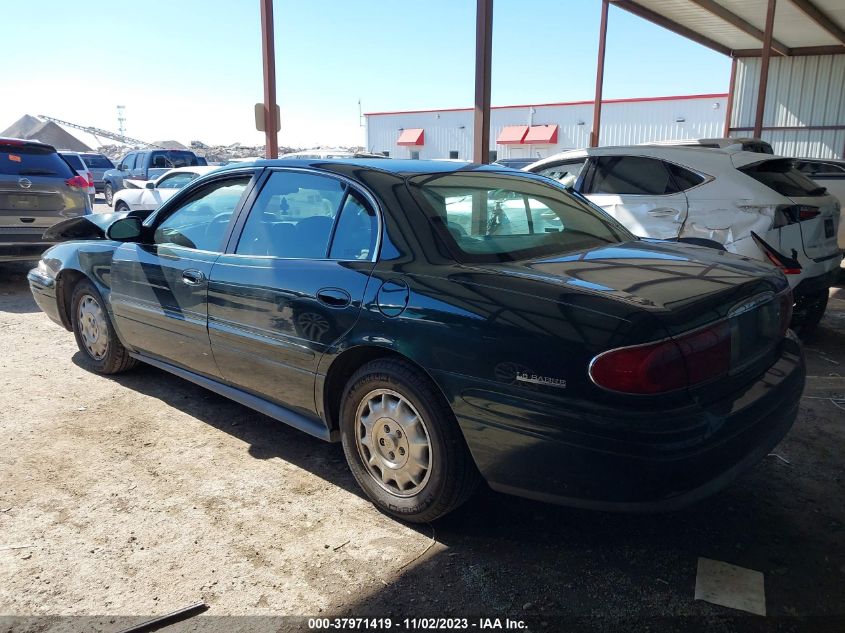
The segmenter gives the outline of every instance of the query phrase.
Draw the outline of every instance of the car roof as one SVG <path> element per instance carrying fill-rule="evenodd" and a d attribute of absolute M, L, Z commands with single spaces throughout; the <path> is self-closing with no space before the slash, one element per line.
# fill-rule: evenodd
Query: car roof
<path fill-rule="evenodd" d="M 242 169 L 249 166 L 260 167 L 294 167 L 329 168 L 333 165 L 351 165 L 394 174 L 404 177 L 422 174 L 447 173 L 462 171 L 487 171 L 513 174 L 511 170 L 499 165 L 483 165 L 472 163 L 433 160 L 353 158 L 331 159 L 295 159 L 262 159 L 251 162 L 234 163 L 218 168 L 222 170 Z"/>
<path fill-rule="evenodd" d="M 56 151 L 55 147 L 46 143 L 35 140 L 15 138 L 16 137 L 0 137 L 0 144 L 7 143 L 16 145 L 37 146 L 51 149 L 54 151 Z"/>
<path fill-rule="evenodd" d="M 174 173 L 187 172 L 196 173 L 202 175 L 221 168 L 218 166 L 214 166 L 198 165 L 196 166 L 189 166 L 169 169 L 156 178 L 158 179 Z"/>

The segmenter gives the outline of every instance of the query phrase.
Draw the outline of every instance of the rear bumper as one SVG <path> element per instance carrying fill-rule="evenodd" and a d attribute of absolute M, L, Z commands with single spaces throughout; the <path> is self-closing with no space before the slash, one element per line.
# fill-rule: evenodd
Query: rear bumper
<path fill-rule="evenodd" d="M 455 404 L 459 423 L 480 471 L 494 490 L 554 503 L 609 511 L 669 511 L 681 508 L 718 491 L 761 460 L 784 437 L 796 419 L 806 372 L 799 342 L 790 333 L 776 362 L 752 384 L 721 400 L 658 413 L 646 419 L 623 410 L 602 413 L 605 418 L 596 417 L 595 433 L 560 433 L 558 428 L 544 433 L 516 427 L 515 421 L 495 412 L 509 410 L 514 413 L 512 397 L 506 408 L 501 402 L 467 404 L 465 397 Z M 561 428 L 571 423 L 572 411 L 560 411 L 557 419 Z M 535 410 L 528 415 L 539 418 Z"/>
<path fill-rule="evenodd" d="M 36 240 L 28 241 L 17 240 L 13 242 L 8 242 L 0 241 L 0 262 L 5 261 L 36 260 L 40 258 L 43 252 L 55 244 L 54 243 L 42 241 L 40 233 Z"/>
<path fill-rule="evenodd" d="M 803 279 L 799 283 L 793 290 L 793 294 L 796 300 L 803 296 L 817 293 L 821 291 L 827 292 L 829 288 L 837 283 L 840 273 L 840 268 L 837 261 L 837 266 L 820 275 Z"/>

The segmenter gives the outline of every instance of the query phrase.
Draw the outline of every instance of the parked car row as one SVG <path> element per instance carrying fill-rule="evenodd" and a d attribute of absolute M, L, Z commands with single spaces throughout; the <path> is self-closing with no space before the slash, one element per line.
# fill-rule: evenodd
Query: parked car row
<path fill-rule="evenodd" d="M 734 148 L 714 149 L 645 145 L 620 147 L 604 147 L 565 152 L 539 161 L 523 169 L 557 180 L 594 203 L 639 237 L 690 242 L 711 246 L 777 266 L 787 276 L 795 298 L 794 328 L 807 334 L 816 327 L 825 310 L 830 286 L 836 282 L 842 257 L 836 234 L 840 221 L 840 203 L 827 189 L 809 178 L 789 159 Z"/>
<path fill-rule="evenodd" d="M 124 188 L 124 179 L 147 181 L 153 179 L 174 168 L 204 166 L 208 165 L 206 159 L 188 150 L 177 150 L 155 149 L 149 150 L 131 151 L 119 160 L 116 168 L 108 170 L 103 175 L 103 186 L 106 203 L 111 207 L 114 203 L 114 194 Z"/>
<path fill-rule="evenodd" d="M 230 165 L 190 180 L 156 209 L 81 216 L 53 225 L 46 238 L 62 242 L 47 250 L 28 278 L 36 302 L 52 320 L 73 332 L 85 363 L 103 375 L 125 371 L 144 361 L 327 441 L 340 441 L 354 478 L 377 507 L 407 521 L 431 521 L 464 503 L 482 479 L 498 491 L 576 506 L 626 511 L 675 509 L 717 491 L 768 454 L 794 423 L 806 376 L 801 346 L 788 328 L 794 300 L 784 269 L 752 257 L 702 245 L 641 238 L 578 191 L 581 181 L 647 185 L 646 198 L 705 187 L 728 170 L 660 162 L 667 175 L 643 180 L 635 171 L 606 169 L 601 159 L 615 156 L 586 153 L 572 189 L 548 177 L 506 168 L 439 161 L 295 159 Z M 636 209 L 629 216 L 649 228 L 671 220 Z M 672 217 L 696 220 L 699 201 L 688 201 Z M 814 230 L 795 250 L 827 248 Z M 766 205 L 798 204 L 775 190 Z M 746 177 L 763 188 L 769 172 Z M 772 232 L 752 223 L 770 241 Z"/>
<path fill-rule="evenodd" d="M 79 162 L 83 169 L 77 171 L 51 146 L 35 141 L 6 138 L 0 138 L 0 261 L 36 259 L 52 243 L 44 237 L 45 230 L 62 220 L 92 213 L 92 200 L 89 194 L 90 182 L 84 163 Z"/>

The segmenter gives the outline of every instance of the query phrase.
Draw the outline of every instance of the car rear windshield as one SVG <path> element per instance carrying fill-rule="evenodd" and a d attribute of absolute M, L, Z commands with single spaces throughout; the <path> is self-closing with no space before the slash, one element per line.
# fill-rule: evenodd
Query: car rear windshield
<path fill-rule="evenodd" d="M 417 176 L 408 181 L 410 189 L 438 232 L 449 245 L 459 262 L 503 262 L 576 251 L 636 239 L 625 228 L 585 199 L 538 178 L 477 172 Z"/>
<path fill-rule="evenodd" d="M 69 166 L 58 154 L 53 148 L 39 145 L 10 145 L 0 142 L 0 174 L 5 175 L 28 176 L 57 176 L 65 178 L 69 178 L 74 175 Z"/>
<path fill-rule="evenodd" d="M 111 169 L 115 167 L 107 157 L 97 154 L 83 154 L 84 161 L 90 168 L 99 169 Z"/>
<path fill-rule="evenodd" d="M 151 156 L 150 167 L 155 168 L 174 168 L 192 166 L 197 166 L 199 163 L 196 155 L 189 151 L 174 151 L 154 151 Z"/>
<path fill-rule="evenodd" d="M 811 197 L 822 196 L 826 194 L 826 188 L 818 185 L 795 167 L 794 162 L 790 159 L 769 160 L 739 168 L 740 171 L 784 196 L 791 197 Z"/>
<path fill-rule="evenodd" d="M 62 158 L 74 169 L 78 171 L 83 171 L 87 169 L 85 165 L 78 155 L 72 154 L 61 154 Z"/>

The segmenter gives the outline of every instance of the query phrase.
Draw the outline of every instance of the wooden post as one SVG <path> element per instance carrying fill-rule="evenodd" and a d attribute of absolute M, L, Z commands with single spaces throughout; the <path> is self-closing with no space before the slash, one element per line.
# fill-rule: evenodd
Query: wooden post
<path fill-rule="evenodd" d="M 473 132 L 473 162 L 485 164 L 489 162 L 490 134 L 491 67 L 492 39 L 493 0 L 477 0 L 476 27 L 476 56 L 475 79 L 474 123 Z"/>
<path fill-rule="evenodd" d="M 762 130 L 768 78 L 768 74 L 773 34 L 776 0 L 768 0 L 767 12 L 761 61 L 761 68 L 756 111 L 753 136 L 758 138 L 761 136 Z"/>
<path fill-rule="evenodd" d="M 264 95 L 265 149 L 265 158 L 278 158 L 278 134 L 280 123 L 277 116 L 276 95 L 275 58 L 273 12 L 273 0 L 260 0 L 261 18 Z"/>
<path fill-rule="evenodd" d="M 732 58 L 729 86 L 729 90 L 726 108 L 724 132 L 724 137 L 729 137 L 732 121 L 732 111 L 734 100 L 734 94 L 736 78 L 737 64 L 737 58 Z"/>
<path fill-rule="evenodd" d="M 601 114 L 601 108 L 603 85 L 606 42 L 609 0 L 602 0 L 600 31 L 596 77 L 596 82 L 594 106 L 592 130 L 590 136 L 590 147 L 598 147 L 600 136 Z"/>

